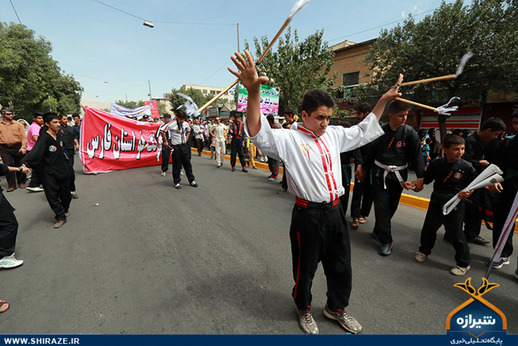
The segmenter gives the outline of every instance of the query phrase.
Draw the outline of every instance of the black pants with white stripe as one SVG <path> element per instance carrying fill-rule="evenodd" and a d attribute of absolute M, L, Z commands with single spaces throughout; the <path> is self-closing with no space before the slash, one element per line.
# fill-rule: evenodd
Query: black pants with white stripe
<path fill-rule="evenodd" d="M 312 297 L 311 291 L 312 283 L 319 262 L 322 262 L 327 282 L 327 305 L 332 309 L 342 309 L 348 306 L 352 285 L 351 252 L 349 235 L 342 206 L 339 202 L 335 207 L 324 206 L 304 208 L 296 204 L 292 212 L 292 218 L 290 230 L 290 236 L 292 252 L 293 272 L 295 283 L 292 294 L 296 305 L 298 309 L 304 309 L 311 305 Z"/>

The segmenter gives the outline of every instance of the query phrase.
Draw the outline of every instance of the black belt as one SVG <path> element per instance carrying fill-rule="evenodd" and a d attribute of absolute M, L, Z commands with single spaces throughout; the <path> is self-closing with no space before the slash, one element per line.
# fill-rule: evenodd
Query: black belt
<path fill-rule="evenodd" d="M 21 147 L 21 143 L 12 145 L 6 144 L 0 144 L 0 146 L 6 147 L 8 148 L 12 148 Z"/>
<path fill-rule="evenodd" d="M 319 202 L 321 203 L 308 201 L 298 197 L 296 197 L 296 204 L 304 208 L 325 209 L 329 209 L 335 207 L 340 201 L 340 199 L 338 198 L 331 202 Z"/>

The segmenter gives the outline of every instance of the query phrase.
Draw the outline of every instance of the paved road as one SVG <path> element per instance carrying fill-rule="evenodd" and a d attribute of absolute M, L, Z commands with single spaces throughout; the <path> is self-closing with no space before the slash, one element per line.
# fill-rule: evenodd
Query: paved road
<path fill-rule="evenodd" d="M 230 172 L 228 162 L 218 170 L 214 161 L 194 156 L 193 163 L 198 188 L 189 187 L 185 178 L 181 190 L 173 189 L 171 176 L 162 179 L 158 166 L 91 176 L 77 174 L 79 200 L 72 200 L 70 221 L 59 230 L 53 230 L 53 215 L 41 193 L 31 194 L 21 189 L 7 195 L 14 207 L 20 224 L 17 253 L 26 263 L 18 269 L 0 272 L 0 298 L 9 300 L 12 305 L 10 310 L 0 316 L 0 333 L 219 334 L 300 334 L 290 294 L 292 285 L 288 231 L 294 196 L 277 193 L 280 184 L 266 182 L 266 171 Z M 379 257 L 370 234 L 373 225 L 372 218 L 357 231 L 351 231 L 353 254 L 353 291 L 348 311 L 360 321 L 366 334 L 444 334 L 448 313 L 470 297 L 452 284 L 462 281 L 447 272 L 453 264 L 453 248 L 440 239 L 428 263 L 418 264 L 413 260 L 425 212 L 415 208 L 400 206 L 394 222 L 394 253 L 386 258 Z M 512 264 L 492 274 L 491 279 L 502 285 L 484 296 L 507 315 L 510 333 L 518 334 L 517 283 L 511 276 L 516 264 L 514 257 Z M 325 282 L 321 267 L 315 278 L 313 293 L 313 309 L 322 334 L 339 334 L 343 332 L 335 323 L 326 320 L 319 311 L 325 302 Z M 473 245 L 472 250 L 473 268 L 469 273 L 477 288 L 486 269 L 483 262 L 491 253 L 491 248 Z M 489 231 L 484 230 L 483 236 L 490 237 Z"/>

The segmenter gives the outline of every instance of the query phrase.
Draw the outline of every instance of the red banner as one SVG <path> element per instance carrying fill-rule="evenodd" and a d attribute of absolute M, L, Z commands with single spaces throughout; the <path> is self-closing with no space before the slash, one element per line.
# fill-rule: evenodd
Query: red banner
<path fill-rule="evenodd" d="M 146 106 L 150 106 L 151 111 L 151 115 L 153 119 L 158 118 L 160 118 L 159 110 L 158 107 L 157 102 L 156 100 L 153 100 L 149 101 L 144 101 L 144 103 Z"/>
<path fill-rule="evenodd" d="M 84 107 L 85 114 L 81 126 L 80 156 L 86 173 L 98 172 L 99 173 L 161 164 L 161 147 L 156 138 L 156 132 L 160 124 L 154 123 L 141 122 L 118 116 L 88 107 Z"/>

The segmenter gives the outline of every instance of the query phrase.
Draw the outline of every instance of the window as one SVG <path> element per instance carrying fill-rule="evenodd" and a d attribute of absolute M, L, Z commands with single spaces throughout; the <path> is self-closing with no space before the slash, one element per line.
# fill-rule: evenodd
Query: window
<path fill-rule="evenodd" d="M 203 89 L 203 91 L 202 91 L 205 96 L 208 92 L 207 89 Z"/>
<path fill-rule="evenodd" d="M 344 92 L 343 97 L 350 97 L 354 96 L 352 92 L 353 88 L 359 85 L 359 71 L 357 72 L 347 73 L 343 74 L 343 82 L 342 84 L 347 88 Z"/>

